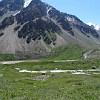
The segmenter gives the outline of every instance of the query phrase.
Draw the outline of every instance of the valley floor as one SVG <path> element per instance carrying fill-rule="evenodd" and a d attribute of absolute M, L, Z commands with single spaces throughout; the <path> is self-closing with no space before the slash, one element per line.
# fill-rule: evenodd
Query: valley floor
<path fill-rule="evenodd" d="M 3 63 L 0 64 L 0 100 L 99 100 L 100 98 L 100 64 L 99 59 L 97 60 L 92 60 L 84 61 L 86 60 L 70 61 L 58 61 L 40 60 L 19 62 Z M 40 73 L 22 72 L 20 70 L 33 71 L 39 72 Z M 66 72 L 57 72 L 58 71 L 65 71 L 66 69 Z M 53 71 L 55 70 L 56 72 L 50 72 L 51 70 Z M 48 72 L 42 72 L 43 70 Z"/>
<path fill-rule="evenodd" d="M 54 53 L 54 55 L 50 57 L 36 60 L 27 60 L 13 61 L 15 60 L 13 55 L 0 54 L 0 100 L 99 100 L 100 98 L 100 49 L 91 50 L 93 49 L 88 50 L 83 48 L 78 45 L 68 45 L 70 46 L 55 49 L 52 53 Z"/>

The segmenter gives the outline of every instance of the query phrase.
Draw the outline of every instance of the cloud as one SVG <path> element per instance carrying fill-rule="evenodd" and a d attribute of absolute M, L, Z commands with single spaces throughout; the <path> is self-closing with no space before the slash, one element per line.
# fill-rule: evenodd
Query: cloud
<path fill-rule="evenodd" d="M 95 24 L 91 22 L 90 22 L 88 23 L 87 24 L 87 25 L 92 26 L 94 26 L 94 29 L 99 30 L 100 30 L 100 25 Z"/>

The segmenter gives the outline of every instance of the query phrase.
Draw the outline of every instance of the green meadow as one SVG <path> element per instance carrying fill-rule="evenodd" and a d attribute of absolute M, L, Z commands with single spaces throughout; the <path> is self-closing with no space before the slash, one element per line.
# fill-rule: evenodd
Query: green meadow
<path fill-rule="evenodd" d="M 52 52 L 53 55 L 48 58 L 38 59 L 40 60 L 27 61 L 19 63 L 13 64 L 0 64 L 0 100 L 100 100 L 100 59 L 92 59 L 84 60 L 82 55 L 83 55 L 86 50 L 87 49 L 82 49 L 81 47 L 77 45 L 78 46 L 71 46 L 66 48 L 60 48 L 60 50 L 55 49 Z M 93 70 L 87 74 L 72 74 L 71 72 L 67 72 L 63 73 L 64 72 L 58 73 L 50 73 L 49 70 Z M 19 70 L 38 71 L 44 70 L 48 70 L 48 72 L 46 73 L 23 73 L 19 72 Z M 75 61 L 66 61 L 69 59 L 75 59 Z M 11 56 L 7 57 L 10 58 L 11 60 L 15 59 Z M 2 56 L 0 57 L 3 59 L 6 57 Z M 96 66 L 96 68 L 93 68 L 93 66 Z"/>

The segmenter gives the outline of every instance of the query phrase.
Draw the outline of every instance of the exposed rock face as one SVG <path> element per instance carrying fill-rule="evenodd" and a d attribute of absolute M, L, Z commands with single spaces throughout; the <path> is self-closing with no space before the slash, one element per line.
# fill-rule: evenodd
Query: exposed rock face
<path fill-rule="evenodd" d="M 38 56 L 40 52 L 50 52 L 51 49 L 58 46 L 63 45 L 70 43 L 77 43 L 85 46 L 92 45 L 96 45 L 100 43 L 99 35 L 95 29 L 87 25 L 75 16 L 74 15 L 70 15 L 66 13 L 63 13 L 57 10 L 51 6 L 38 0 L 32 0 L 28 6 L 26 7 L 24 7 L 24 0 L 4 0 L 0 2 L 0 26 L 0 52 L 3 53 L 12 53 L 14 54 L 20 52 L 27 52 L 33 54 L 34 52 L 38 52 Z M 7 13 L 9 12 L 10 14 Z"/>
<path fill-rule="evenodd" d="M 0 16 L 3 16 L 5 14 L 9 11 L 14 11 L 22 9 L 24 4 L 24 0 L 2 0 L 0 3 Z"/>
<path fill-rule="evenodd" d="M 26 42 L 28 43 L 32 42 L 31 41 L 32 38 L 35 42 L 35 40 L 40 40 L 42 38 L 44 41 L 45 42 L 48 44 L 52 44 L 51 43 L 56 41 L 56 36 L 55 32 L 58 33 L 62 32 L 61 31 L 60 28 L 56 25 L 50 20 L 46 21 L 40 18 L 40 19 L 35 20 L 34 22 L 32 21 L 30 21 L 24 25 L 18 33 L 18 37 L 21 38 L 26 38 L 27 36 L 27 38 Z"/>

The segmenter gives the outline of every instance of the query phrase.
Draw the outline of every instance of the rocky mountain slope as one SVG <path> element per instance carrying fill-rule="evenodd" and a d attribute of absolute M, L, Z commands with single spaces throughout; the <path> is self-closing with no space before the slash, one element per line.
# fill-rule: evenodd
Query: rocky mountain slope
<path fill-rule="evenodd" d="M 9 17 L 12 15 L 14 15 L 14 13 L 16 13 L 23 8 L 24 2 L 24 0 L 2 0 L 0 3 L 0 22 L 3 21 L 4 18 Z"/>
<path fill-rule="evenodd" d="M 92 27 L 98 31 L 100 31 L 100 25 L 98 25 L 90 22 L 86 24 Z"/>
<path fill-rule="evenodd" d="M 8 53 L 15 54 L 20 53 L 18 54 L 25 53 L 31 53 L 37 55 L 35 56 L 47 54 L 44 52 L 50 52 L 52 48 L 54 48 L 62 45 L 66 45 L 70 43 L 80 44 L 84 46 L 95 46 L 100 44 L 100 37 L 98 33 L 95 29 L 90 26 L 87 25 L 78 18 L 76 16 L 61 12 L 57 10 L 53 7 L 39 0 L 32 0 L 29 4 L 29 5 L 23 0 L 2 0 L 0 3 L 0 52 L 3 53 Z"/>

